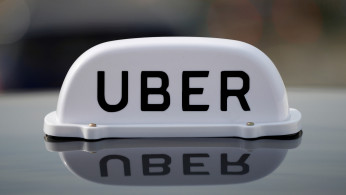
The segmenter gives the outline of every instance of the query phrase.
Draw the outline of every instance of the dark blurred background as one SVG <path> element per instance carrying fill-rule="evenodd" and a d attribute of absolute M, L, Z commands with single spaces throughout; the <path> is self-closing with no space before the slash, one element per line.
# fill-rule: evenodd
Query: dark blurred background
<path fill-rule="evenodd" d="M 190 36 L 215 37 L 239 40 L 249 43 L 257 47 L 269 56 L 277 67 L 286 85 L 292 87 L 308 86 L 327 87 L 346 87 L 346 1 L 338 0 L 327 1 L 323 0 L 216 0 L 212 1 L 182 0 L 131 0 L 127 1 L 105 0 L 61 0 L 57 1 L 37 0 L 0 0 L 0 92 L 26 90 L 57 89 L 61 87 L 64 78 L 69 68 L 82 53 L 91 47 L 103 42 L 120 39 L 142 37 L 169 36 Z"/>

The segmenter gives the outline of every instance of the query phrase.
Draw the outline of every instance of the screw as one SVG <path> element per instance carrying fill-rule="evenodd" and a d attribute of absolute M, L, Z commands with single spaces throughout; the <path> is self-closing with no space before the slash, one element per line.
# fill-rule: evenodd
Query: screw
<path fill-rule="evenodd" d="M 247 122 L 246 125 L 249 126 L 254 126 L 254 122 Z"/>
<path fill-rule="evenodd" d="M 98 126 L 94 123 L 91 123 L 87 126 L 91 127 L 95 127 Z"/>

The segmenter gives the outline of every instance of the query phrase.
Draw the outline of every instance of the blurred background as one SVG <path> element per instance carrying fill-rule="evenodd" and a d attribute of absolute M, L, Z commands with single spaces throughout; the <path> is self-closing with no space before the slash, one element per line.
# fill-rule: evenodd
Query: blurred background
<path fill-rule="evenodd" d="M 254 45 L 268 55 L 277 67 L 287 87 L 346 87 L 346 1 L 342 0 L 215 0 L 130 0 L 126 1 L 106 0 L 61 0 L 57 1 L 35 0 L 0 0 L 0 93 L 16 91 L 59 89 L 68 70 L 75 60 L 85 51 L 91 47 L 103 42 L 120 39 L 142 37 L 169 36 L 190 36 L 213 37 L 232 39 L 243 41 Z"/>

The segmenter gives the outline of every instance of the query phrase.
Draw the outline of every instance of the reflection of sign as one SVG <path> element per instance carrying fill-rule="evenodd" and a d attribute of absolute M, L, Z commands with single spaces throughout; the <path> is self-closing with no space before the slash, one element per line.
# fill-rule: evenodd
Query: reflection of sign
<path fill-rule="evenodd" d="M 159 175 L 168 175 L 171 171 L 172 157 L 166 154 L 142 154 L 142 170 L 144 176 Z M 234 162 L 229 162 L 227 158 L 228 154 L 223 152 L 220 156 L 220 175 L 243 175 L 249 172 L 249 165 L 245 162 L 250 155 L 249 153 L 242 154 L 238 160 Z M 198 161 L 199 158 L 208 158 L 211 156 L 207 153 L 192 153 L 190 154 L 183 154 L 182 159 L 183 175 L 210 175 L 210 172 L 206 170 L 202 171 L 193 171 L 193 169 L 205 167 L 203 161 Z M 100 171 L 101 177 L 108 177 L 108 169 L 107 165 L 108 161 L 113 160 L 117 160 L 121 161 L 123 168 L 124 172 L 124 176 L 131 176 L 130 159 L 124 156 L 120 155 L 107 155 L 100 160 Z M 236 168 L 240 168 L 240 170 L 230 170 L 235 167 Z M 153 163 L 154 160 L 160 161 L 159 162 Z"/>
<path fill-rule="evenodd" d="M 46 142 L 47 149 L 60 152 L 60 157 L 69 170 L 81 177 L 88 180 L 99 183 L 117 185 L 187 185 L 210 184 L 226 184 L 247 182 L 259 179 L 271 173 L 278 167 L 285 157 L 288 149 L 297 147 L 300 143 L 300 138 L 289 140 L 254 140 L 250 141 L 238 139 L 226 138 L 215 138 L 167 139 L 125 139 L 105 140 L 94 142 L 73 141 L 71 142 Z"/>
<path fill-rule="evenodd" d="M 104 43 L 94 47 L 87 51 L 74 63 L 66 77 L 60 93 L 57 111 L 46 115 L 44 130 L 47 135 L 67 137 L 79 137 L 87 139 L 97 139 L 109 137 L 227 137 L 231 136 L 249 138 L 254 138 L 266 136 L 294 134 L 301 130 L 300 121 L 301 116 L 299 111 L 289 108 L 284 84 L 276 68 L 267 56 L 254 47 L 242 42 L 222 39 L 202 38 L 171 38 L 148 38 L 117 41 Z"/>

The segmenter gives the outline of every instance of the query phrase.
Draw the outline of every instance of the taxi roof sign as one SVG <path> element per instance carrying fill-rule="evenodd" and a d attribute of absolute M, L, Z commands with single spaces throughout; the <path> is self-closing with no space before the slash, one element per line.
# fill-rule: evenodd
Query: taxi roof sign
<path fill-rule="evenodd" d="M 56 112 L 49 113 L 45 118 L 44 125 L 44 131 L 47 135 L 63 137 L 77 137 L 87 139 L 98 139 L 110 137 L 231 137 L 254 138 L 266 136 L 274 136 L 294 134 L 301 130 L 301 115 L 298 110 L 289 108 L 285 86 L 274 64 L 265 54 L 256 48 L 243 42 L 231 40 L 212 38 L 182 37 L 161 37 L 159 38 L 141 38 L 107 42 L 93 47 L 80 56 L 69 70 L 61 89 Z"/>

